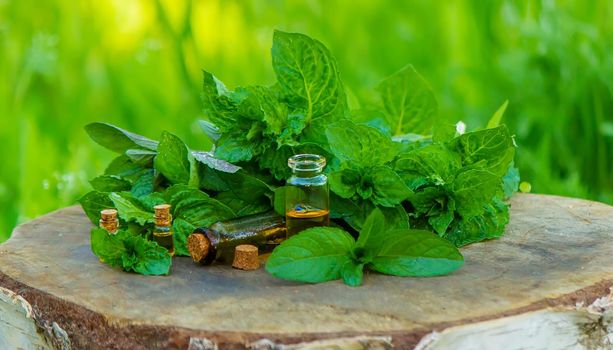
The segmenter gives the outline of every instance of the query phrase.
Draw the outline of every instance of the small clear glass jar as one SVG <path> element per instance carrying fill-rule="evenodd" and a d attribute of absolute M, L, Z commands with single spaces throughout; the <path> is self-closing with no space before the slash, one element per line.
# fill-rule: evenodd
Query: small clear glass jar
<path fill-rule="evenodd" d="M 329 192 L 327 179 L 326 175 L 322 172 L 326 164 L 326 159 L 322 156 L 314 154 L 299 154 L 293 156 L 288 159 L 288 165 L 292 170 L 292 175 L 287 181 L 285 204 L 285 211 L 287 231 L 287 236 L 289 237 L 298 233 L 303 230 L 312 227 L 329 225 Z"/>

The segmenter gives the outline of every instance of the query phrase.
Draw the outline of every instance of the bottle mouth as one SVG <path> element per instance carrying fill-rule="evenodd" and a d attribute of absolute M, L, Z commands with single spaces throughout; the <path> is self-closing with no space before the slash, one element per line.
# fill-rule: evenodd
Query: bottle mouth
<path fill-rule="evenodd" d="M 315 154 L 298 154 L 293 156 L 288 159 L 288 165 L 292 170 L 297 171 L 320 171 L 324 168 L 326 164 L 326 160 L 323 156 Z"/>

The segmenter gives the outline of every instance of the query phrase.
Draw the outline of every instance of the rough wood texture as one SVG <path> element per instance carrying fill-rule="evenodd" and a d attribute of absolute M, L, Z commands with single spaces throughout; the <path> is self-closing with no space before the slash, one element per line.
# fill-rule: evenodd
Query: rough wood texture
<path fill-rule="evenodd" d="M 53 349 L 47 341 L 42 335 L 38 333 L 31 306 L 22 298 L 11 291 L 4 288 L 0 287 L 0 349 L 7 349 L 42 350 Z"/>
<path fill-rule="evenodd" d="M 47 324 L 54 322 L 69 335 L 73 348 L 136 349 L 181 348 L 204 349 L 214 345 L 221 349 L 236 348 L 281 349 L 295 343 L 334 338 L 371 337 L 373 342 L 389 336 L 396 349 L 412 348 L 418 344 L 421 349 L 445 349 L 446 336 L 456 336 L 471 345 L 471 349 L 489 348 L 487 341 L 495 341 L 495 335 L 479 345 L 478 332 L 453 333 L 460 327 L 484 327 L 492 322 L 508 322 L 542 312 L 559 315 L 577 312 L 576 304 L 590 305 L 599 297 L 607 295 L 613 283 L 613 207 L 593 202 L 552 196 L 518 195 L 512 200 L 511 221 L 504 238 L 463 248 L 466 266 L 450 276 L 431 278 L 398 278 L 369 273 L 362 287 L 350 288 L 338 281 L 315 285 L 303 285 L 275 279 L 261 269 L 253 272 L 237 271 L 228 266 L 197 266 L 188 258 L 175 258 L 171 277 L 145 277 L 114 270 L 100 263 L 89 248 L 89 222 L 78 207 L 66 208 L 18 227 L 9 241 L 0 246 L 0 286 L 16 292 L 31 304 L 38 318 L 38 323 Z M 601 340 L 600 345 L 613 338 L 608 308 L 593 317 L 569 316 L 570 327 L 580 335 Z M 530 349 L 529 344 L 524 342 L 517 348 Z M 584 346 L 577 340 L 578 348 L 597 348 Z M 263 348 L 262 338 L 270 344 Z"/>

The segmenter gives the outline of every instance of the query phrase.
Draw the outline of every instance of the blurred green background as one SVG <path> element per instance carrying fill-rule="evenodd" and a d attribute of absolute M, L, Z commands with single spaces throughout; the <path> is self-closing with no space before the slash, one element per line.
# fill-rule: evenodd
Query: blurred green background
<path fill-rule="evenodd" d="M 243 84 L 268 83 L 274 79 L 269 54 L 274 29 L 304 33 L 323 41 L 336 57 L 346 86 L 351 90 L 351 104 L 359 103 L 381 79 L 411 62 L 432 85 L 445 118 L 464 121 L 470 130 L 480 127 L 507 98 L 510 102 L 504 120 L 518 138 L 517 162 L 524 180 L 531 183 L 533 192 L 583 197 L 613 204 L 613 16 L 613 1 L 405 1 L 361 0 L 333 1 L 146 1 L 0 0 L 0 133 L 2 161 L 0 168 L 0 241 L 6 239 L 15 225 L 72 203 L 89 189 L 88 180 L 99 174 L 114 155 L 91 142 L 83 130 L 85 123 L 103 120 L 156 139 L 164 128 L 181 136 L 193 149 L 211 147 L 194 122 L 202 116 L 200 105 L 200 69 L 211 71 L 232 87 Z"/>

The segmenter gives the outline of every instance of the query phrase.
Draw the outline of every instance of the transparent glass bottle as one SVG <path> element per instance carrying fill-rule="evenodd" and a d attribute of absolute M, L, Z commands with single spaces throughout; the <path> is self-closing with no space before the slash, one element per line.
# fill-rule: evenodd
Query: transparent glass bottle
<path fill-rule="evenodd" d="M 154 207 L 155 212 L 154 217 L 155 226 L 153 234 L 153 240 L 161 246 L 167 249 L 170 255 L 174 255 L 173 229 L 172 228 L 172 216 L 170 213 L 171 206 L 167 204 L 161 204 Z"/>
<path fill-rule="evenodd" d="M 329 225 L 329 192 L 327 178 L 322 172 L 326 164 L 326 159 L 322 156 L 314 154 L 300 154 L 292 156 L 288 160 L 288 165 L 292 170 L 292 176 L 287 180 L 285 208 L 287 235 L 289 237 L 298 233 L 303 230 L 312 227 Z"/>

